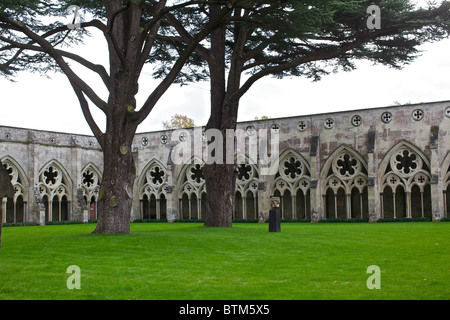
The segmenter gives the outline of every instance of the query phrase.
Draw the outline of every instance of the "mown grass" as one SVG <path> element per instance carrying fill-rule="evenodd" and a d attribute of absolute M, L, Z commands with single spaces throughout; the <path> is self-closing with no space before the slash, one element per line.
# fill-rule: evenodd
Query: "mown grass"
<path fill-rule="evenodd" d="M 450 223 L 417 223 L 374 223 L 334 224 L 286 223 L 281 225 L 281 233 L 268 233 L 268 224 L 233 224 L 233 228 L 206 228 L 202 224 L 186 223 L 133 223 L 129 235 L 105 235 L 91 234 L 95 224 L 77 225 L 13 227 L 3 229 L 0 263 L 0 299 L 80 299 L 221 300 L 380 299 L 450 299 Z M 81 268 L 81 290 L 69 290 L 65 284 L 69 275 L 65 272 L 71 264 Z M 381 289 L 368 290 L 366 283 L 369 276 L 366 272 L 369 265 L 378 265 L 381 270 Z"/>

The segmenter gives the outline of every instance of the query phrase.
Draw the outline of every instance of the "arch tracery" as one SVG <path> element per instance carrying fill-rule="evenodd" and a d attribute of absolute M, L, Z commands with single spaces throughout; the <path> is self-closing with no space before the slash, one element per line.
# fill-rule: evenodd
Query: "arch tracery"
<path fill-rule="evenodd" d="M 309 164 L 307 162 L 302 156 L 293 150 L 289 149 L 280 155 L 279 166 L 278 171 L 272 183 L 272 194 L 277 197 L 280 197 L 281 214 L 283 219 L 306 219 L 310 218 L 310 184 L 311 180 Z"/>
<path fill-rule="evenodd" d="M 11 157 L 7 156 L 2 158 L 2 165 L 6 170 L 9 175 L 11 182 L 15 191 L 14 197 L 11 199 L 4 198 L 3 202 L 6 207 L 6 214 L 3 222 L 26 222 L 26 217 L 28 205 L 28 180 L 23 170 L 19 164 Z"/>
<path fill-rule="evenodd" d="M 366 161 L 354 150 L 350 147 L 343 145 L 335 150 L 325 163 L 323 168 L 321 177 L 324 182 L 322 185 L 322 195 L 325 208 L 326 218 L 342 219 L 359 218 L 368 218 L 368 200 L 367 189 L 368 181 Z"/>
<path fill-rule="evenodd" d="M 55 160 L 53 160 L 43 166 L 39 173 L 39 178 L 38 187 L 40 195 L 43 200 L 46 214 L 46 221 L 62 221 L 70 219 L 71 186 L 72 185 L 71 180 L 67 172 L 61 164 Z"/>
<path fill-rule="evenodd" d="M 158 160 L 151 160 L 146 166 L 143 171 L 140 179 L 139 192 L 141 218 L 146 219 L 167 219 L 167 191 L 169 186 L 167 169 Z"/>
<path fill-rule="evenodd" d="M 430 180 L 431 178 L 429 161 L 421 151 L 409 142 L 402 141 L 391 149 L 387 154 L 380 165 L 379 173 L 380 179 L 380 197 L 382 200 L 382 217 L 389 218 L 401 218 L 405 217 L 409 218 L 418 217 L 431 217 L 431 201 Z"/>

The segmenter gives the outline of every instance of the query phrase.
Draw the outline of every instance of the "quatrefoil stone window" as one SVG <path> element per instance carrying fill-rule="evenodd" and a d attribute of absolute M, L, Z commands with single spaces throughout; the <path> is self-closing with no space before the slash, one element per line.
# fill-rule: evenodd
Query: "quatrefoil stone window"
<path fill-rule="evenodd" d="M 352 125 L 356 127 L 357 126 L 361 125 L 362 121 L 362 120 L 361 116 L 357 115 L 354 115 L 351 120 Z"/>
<path fill-rule="evenodd" d="M 389 112 L 384 112 L 381 117 L 382 122 L 385 123 L 389 123 L 391 122 L 393 118 L 391 113 Z"/>
<path fill-rule="evenodd" d="M 163 145 L 167 143 L 168 139 L 167 135 L 161 135 L 160 140 L 161 144 L 163 144 Z"/>
<path fill-rule="evenodd" d="M 306 130 L 307 126 L 305 122 L 306 121 L 300 121 L 297 126 L 297 129 L 302 132 Z"/>
<path fill-rule="evenodd" d="M 242 164 L 237 167 L 238 172 L 238 177 L 237 175 L 238 180 L 242 181 L 246 181 L 250 179 L 252 170 L 251 166 L 247 164 Z"/>
<path fill-rule="evenodd" d="M 427 176 L 426 176 L 423 174 L 419 174 L 416 178 L 417 183 L 421 184 L 419 185 L 424 185 L 424 182 L 425 184 L 428 180 Z"/>
<path fill-rule="evenodd" d="M 356 180 L 356 184 L 359 186 L 363 186 L 367 183 L 366 179 L 365 179 L 361 177 Z"/>
<path fill-rule="evenodd" d="M 389 185 L 394 186 L 400 183 L 399 179 L 394 175 L 392 174 L 386 179 Z"/>
<path fill-rule="evenodd" d="M 324 123 L 324 127 L 327 129 L 330 129 L 334 127 L 334 120 L 331 118 L 327 118 Z"/>
<path fill-rule="evenodd" d="M 421 109 L 417 109 L 412 112 L 412 117 L 415 121 L 419 121 L 423 119 L 423 115 L 424 115 L 423 111 Z"/>

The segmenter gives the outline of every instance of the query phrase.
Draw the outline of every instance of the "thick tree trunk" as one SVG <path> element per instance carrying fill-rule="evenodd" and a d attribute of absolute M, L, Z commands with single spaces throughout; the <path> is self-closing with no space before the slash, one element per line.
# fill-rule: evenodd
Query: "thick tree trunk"
<path fill-rule="evenodd" d="M 234 160 L 234 147 L 227 149 L 226 140 L 226 130 L 236 130 L 239 101 L 238 90 L 239 90 L 244 63 L 243 57 L 246 38 L 246 29 L 236 23 L 234 30 L 234 46 L 226 82 L 226 30 L 225 26 L 218 28 L 211 33 L 211 47 L 209 57 L 209 67 L 211 83 L 211 114 L 206 129 L 217 129 L 222 132 L 223 144 L 223 163 L 206 164 L 204 168 L 207 196 L 207 210 L 205 226 L 216 226 L 231 227 L 234 204 L 237 172 L 235 163 L 226 163 L 227 155 Z M 210 18 L 214 18 L 217 14 L 217 7 L 211 5 Z M 241 10 L 237 10 L 233 13 L 238 18 L 241 14 Z"/>
<path fill-rule="evenodd" d="M 205 222 L 205 226 L 230 227 L 232 226 L 232 215 L 234 206 L 235 194 L 236 166 L 233 164 L 212 164 L 204 166 L 204 172 L 207 194 L 207 205 L 206 203 L 207 212 Z"/>
<path fill-rule="evenodd" d="M 222 108 L 213 108 L 221 116 L 216 115 L 216 119 L 221 118 L 219 122 L 215 124 L 211 120 L 214 116 L 211 117 L 206 129 L 213 128 L 218 129 L 222 132 L 223 146 L 223 156 L 222 163 L 205 164 L 204 169 L 204 173 L 207 195 L 206 200 L 206 213 L 205 226 L 232 227 L 232 219 L 235 200 L 235 193 L 237 173 L 237 165 L 235 161 L 232 163 L 227 163 L 227 155 L 232 154 L 230 158 L 234 159 L 235 150 L 234 142 L 232 147 L 227 144 L 226 129 L 236 129 L 236 117 L 233 110 L 237 110 L 236 104 L 232 106 L 228 105 L 222 105 Z"/>
<path fill-rule="evenodd" d="M 132 142 L 135 131 L 133 127 L 113 125 L 109 127 L 116 129 L 111 132 L 107 130 L 103 147 L 104 161 L 104 167 L 99 197 L 98 208 L 98 224 L 93 233 L 130 233 L 130 224 L 132 204 L 133 186 L 136 175 L 136 171 L 134 161 L 132 154 Z"/>
<path fill-rule="evenodd" d="M 204 169 L 205 182 L 207 191 L 206 200 L 206 211 L 205 226 L 231 227 L 232 223 L 232 215 L 234 204 L 234 182 L 230 180 L 233 178 L 234 167 L 223 164 L 214 163 L 212 164 L 205 164 Z M 222 109 L 225 97 L 226 90 L 225 69 L 225 27 L 221 27 L 214 30 L 211 34 L 211 45 L 209 65 L 211 80 L 211 93 L 210 98 L 211 108 L 211 112 L 209 120 L 206 126 L 206 130 L 211 129 L 221 129 L 222 117 Z M 211 6 L 210 13 L 210 20 L 214 19 L 217 15 L 220 9 L 216 6 Z"/>

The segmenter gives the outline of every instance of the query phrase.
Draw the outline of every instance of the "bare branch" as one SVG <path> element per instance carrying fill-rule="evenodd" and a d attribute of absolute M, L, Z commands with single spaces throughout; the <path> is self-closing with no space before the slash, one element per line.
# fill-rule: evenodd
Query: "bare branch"
<path fill-rule="evenodd" d="M 107 73 L 105 68 L 101 65 L 97 65 L 76 54 L 58 49 L 54 50 L 62 56 L 70 59 L 79 63 L 100 76 L 108 90 L 110 85 L 109 81 L 110 81 L 109 75 Z M 10 44 L 12 47 L 20 48 L 16 54 L 6 63 L 2 65 L 4 66 L 10 64 L 24 51 L 27 50 L 46 53 L 46 50 L 39 46 L 35 46 L 30 44 L 23 44 L 0 36 L 0 40 Z M 4 51 L 4 48 L 1 48 L 0 51 Z"/>
<path fill-rule="evenodd" d="M 80 78 L 77 76 L 64 60 L 62 54 L 56 49 L 45 39 L 35 33 L 25 26 L 22 22 L 18 22 L 6 17 L 0 15 L 0 21 L 4 22 L 17 28 L 23 33 L 36 43 L 48 54 L 52 57 L 71 82 L 76 84 L 76 86 L 86 94 L 93 103 L 107 115 L 109 114 L 109 108 L 106 102 L 99 98 L 95 92 Z M 21 46 L 27 46 L 26 44 Z"/>
<path fill-rule="evenodd" d="M 89 108 L 89 104 L 85 97 L 83 93 L 77 86 L 75 83 L 69 80 L 75 93 L 76 94 L 78 99 L 84 116 L 88 124 L 97 140 L 102 147 L 104 146 L 104 133 L 101 131 L 93 118 Z"/>
<path fill-rule="evenodd" d="M 113 30 L 114 24 L 116 19 L 119 14 L 125 11 L 129 8 L 129 4 L 127 5 L 122 7 L 115 11 L 112 15 L 108 20 L 108 24 L 107 28 L 104 33 L 105 37 L 116 53 L 123 67 L 126 65 L 126 60 L 118 44 L 116 39 L 113 34 Z"/>
<path fill-rule="evenodd" d="M 144 65 L 150 53 L 152 48 L 159 29 L 162 15 L 161 13 L 167 1 L 160 1 L 155 9 L 160 13 L 160 14 L 153 18 L 143 29 L 142 34 L 143 36 L 141 40 L 141 45 L 143 48 L 141 52 L 140 57 L 137 68 L 137 72 L 141 72 Z"/>
<path fill-rule="evenodd" d="M 189 42 L 193 41 L 193 37 L 173 15 L 167 12 L 166 16 L 170 24 L 174 27 L 181 37 L 186 43 L 191 43 Z M 209 61 L 209 50 L 204 47 L 200 44 L 198 44 L 195 50 L 195 52 L 207 62 Z"/>
<path fill-rule="evenodd" d="M 273 66 L 269 66 L 264 68 L 250 77 L 234 95 L 232 99 L 238 99 L 244 95 L 256 81 L 268 75 L 293 68 L 305 63 L 322 60 L 328 60 L 337 58 L 356 48 L 362 44 L 367 43 L 376 38 L 381 36 L 392 35 L 399 31 L 395 28 L 390 28 L 388 29 L 381 29 L 368 34 L 363 38 L 359 38 L 351 42 L 347 42 L 339 46 L 337 46 L 335 50 L 330 50 L 326 52 L 316 51 L 312 51 L 306 54 L 304 54 L 292 59 L 288 62 Z"/>
<path fill-rule="evenodd" d="M 210 34 L 210 33 L 222 20 L 225 17 L 232 11 L 232 8 L 226 7 L 220 13 L 217 18 L 207 24 L 204 29 L 192 38 L 192 41 L 189 42 L 184 52 L 180 56 L 174 65 L 169 73 L 164 79 L 157 87 L 148 98 L 143 105 L 139 111 L 134 114 L 133 120 L 140 123 L 146 118 L 153 108 L 158 100 L 169 87 L 175 79 L 177 75 L 184 65 L 186 60 L 187 60 L 197 47 L 200 42 L 201 41 Z"/>

